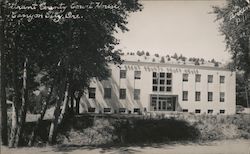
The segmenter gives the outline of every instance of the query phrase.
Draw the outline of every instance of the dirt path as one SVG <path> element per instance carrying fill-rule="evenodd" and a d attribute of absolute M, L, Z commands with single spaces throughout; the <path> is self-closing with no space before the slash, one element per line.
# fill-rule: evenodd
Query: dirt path
<path fill-rule="evenodd" d="M 125 147 L 107 148 L 109 149 L 101 148 L 78 147 L 54 147 L 32 148 L 25 148 L 13 149 L 9 149 L 5 147 L 2 147 L 1 154 L 96 154 L 100 153 L 111 154 L 165 154 L 163 153 L 172 154 L 250 154 L 250 140 L 227 140 L 223 141 L 218 141 L 206 143 L 196 144 L 189 143 L 187 144 L 177 144 L 165 145 L 167 144 L 162 145 L 156 144 L 151 146 L 139 147 Z"/>

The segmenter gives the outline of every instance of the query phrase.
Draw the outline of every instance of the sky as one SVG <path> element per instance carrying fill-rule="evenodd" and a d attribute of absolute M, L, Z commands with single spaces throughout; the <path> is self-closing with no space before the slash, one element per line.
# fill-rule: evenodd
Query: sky
<path fill-rule="evenodd" d="M 211 14 L 212 8 L 211 6 L 223 6 L 226 2 L 223 0 L 191 0 L 185 1 L 177 0 L 179 1 L 159 0 L 155 1 L 151 0 L 140 0 L 144 7 L 141 12 L 132 13 L 129 17 L 127 26 L 130 31 L 124 33 L 120 32 L 115 36 L 120 39 L 120 43 L 117 47 L 117 49 L 121 49 L 125 52 L 135 52 L 139 50 L 149 51 L 151 53 L 158 53 L 161 55 L 173 55 L 174 53 L 181 54 L 187 57 L 205 58 L 207 61 L 213 58 L 221 62 L 229 62 L 230 56 L 226 49 L 224 38 L 219 31 L 219 22 L 215 22 L 215 14 Z"/>

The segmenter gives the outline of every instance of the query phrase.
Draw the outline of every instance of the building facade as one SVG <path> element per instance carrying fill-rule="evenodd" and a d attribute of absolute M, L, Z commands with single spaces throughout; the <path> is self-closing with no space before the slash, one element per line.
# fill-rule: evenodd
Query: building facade
<path fill-rule="evenodd" d="M 224 68 L 207 66 L 161 63 L 150 62 L 130 61 L 125 61 L 120 67 L 110 64 L 110 70 L 111 76 L 108 80 L 100 81 L 93 79 L 87 92 L 81 99 L 80 104 L 80 113 L 88 112 L 103 113 L 129 113 L 134 114 L 146 112 L 162 112 L 166 113 L 177 112 L 190 112 L 198 114 L 206 113 L 207 114 L 235 114 L 236 110 L 236 79 L 235 72 L 232 72 Z"/>

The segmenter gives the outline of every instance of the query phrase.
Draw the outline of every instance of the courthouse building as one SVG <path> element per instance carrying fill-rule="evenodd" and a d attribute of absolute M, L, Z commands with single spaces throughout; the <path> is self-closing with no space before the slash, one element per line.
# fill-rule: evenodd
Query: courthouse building
<path fill-rule="evenodd" d="M 118 67 L 117 65 L 110 64 L 110 71 L 111 75 L 108 80 L 100 81 L 93 79 L 87 92 L 88 93 L 81 98 L 80 107 L 80 113 L 88 112 L 103 113 L 114 113 L 135 114 L 147 112 L 167 113 L 178 112 L 189 112 L 197 114 L 235 114 L 236 110 L 236 78 L 235 73 L 220 66 L 214 66 L 214 64 L 206 62 L 200 65 L 168 58 L 168 61 L 160 62 L 161 57 L 157 57 L 130 55 L 122 56 L 125 60 L 123 64 Z"/>

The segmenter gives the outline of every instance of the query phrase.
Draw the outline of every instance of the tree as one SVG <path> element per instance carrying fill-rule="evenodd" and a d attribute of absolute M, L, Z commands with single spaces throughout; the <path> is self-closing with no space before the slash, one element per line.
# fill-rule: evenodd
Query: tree
<path fill-rule="evenodd" d="M 34 77 L 43 71 L 44 74 L 41 82 L 51 87 L 57 96 L 53 121 L 50 128 L 49 141 L 51 144 L 55 143 L 58 125 L 62 120 L 67 109 L 69 98 L 75 98 L 74 93 L 80 91 L 80 92 L 87 88 L 91 78 L 95 77 L 101 80 L 107 78 L 108 74 L 108 63 L 111 62 L 118 64 L 122 62 L 119 55 L 119 50 L 114 51 L 114 46 L 118 44 L 118 40 L 112 35 L 119 28 L 124 32 L 129 29 L 126 28 L 128 13 L 140 10 L 141 6 L 138 2 L 133 0 L 125 1 L 114 0 L 103 3 L 113 6 L 117 6 L 116 9 L 97 8 L 81 10 L 74 10 L 74 13 L 78 13 L 84 19 L 78 20 L 63 19 L 58 23 L 50 19 L 35 19 L 31 22 L 24 18 L 18 19 L 7 18 L 5 26 L 6 34 L 6 41 L 5 45 L 8 49 L 8 72 L 11 76 L 12 82 L 8 83 L 14 90 L 13 98 L 14 102 L 14 112 L 13 114 L 10 147 L 16 146 L 20 145 L 20 139 L 25 122 L 27 107 L 29 103 L 28 93 L 32 92 L 36 86 Z M 22 10 L 17 13 L 35 14 L 39 10 Z M 82 5 L 93 4 L 93 1 L 80 1 L 76 3 Z M 47 2 L 47 5 L 57 5 L 59 1 Z M 30 4 L 31 2 L 25 2 L 21 1 L 17 3 L 20 5 Z M 42 119 L 47 105 L 45 104 L 40 119 Z M 7 16 L 11 14 L 12 10 L 8 8 Z M 65 6 L 70 6 L 71 2 L 65 2 Z M 46 14 L 46 10 L 38 13 Z M 62 105 L 64 110 L 59 110 Z M 61 13 L 52 11 L 49 13 Z M 73 10 L 67 10 L 65 13 Z"/>
<path fill-rule="evenodd" d="M 250 14 L 249 3 L 245 0 L 227 0 L 227 2 L 226 6 L 221 8 L 219 7 L 212 7 L 214 8 L 213 13 L 217 14 L 217 18 L 216 20 L 220 22 L 220 29 L 221 33 L 225 36 L 225 39 L 228 51 L 231 53 L 233 62 L 234 62 L 234 67 L 236 70 L 240 70 L 244 71 L 244 79 L 247 83 L 247 81 L 250 77 L 250 28 L 249 30 L 250 24 Z"/>
<path fill-rule="evenodd" d="M 4 40 L 3 38 L 4 34 L 4 18 L 5 18 L 4 14 L 4 10 L 3 5 L 4 1 L 2 1 L 0 5 L 0 15 L 1 19 L 0 24 L 0 45 L 0 98 L 1 104 L 0 102 L 1 118 L 0 126 L 1 128 L 1 143 L 4 145 L 8 145 L 8 136 L 7 119 L 7 112 L 6 95 L 6 77 L 5 72 L 6 68 L 5 59 L 5 53 Z"/>

